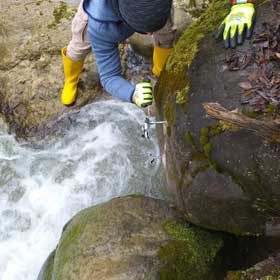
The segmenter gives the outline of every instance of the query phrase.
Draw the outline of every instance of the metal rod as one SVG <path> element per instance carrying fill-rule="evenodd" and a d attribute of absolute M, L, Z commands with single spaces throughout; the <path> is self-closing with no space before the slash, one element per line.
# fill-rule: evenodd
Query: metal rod
<path fill-rule="evenodd" d="M 142 128 L 143 133 L 142 136 L 143 137 L 147 139 L 149 139 L 149 130 L 151 125 L 163 124 L 161 125 L 167 124 L 167 121 L 152 121 L 148 118 L 146 118 L 144 124 Z"/>

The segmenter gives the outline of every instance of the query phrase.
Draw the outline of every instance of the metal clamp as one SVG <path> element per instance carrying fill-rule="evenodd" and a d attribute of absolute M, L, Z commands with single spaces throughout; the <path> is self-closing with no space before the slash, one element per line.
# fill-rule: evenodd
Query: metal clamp
<path fill-rule="evenodd" d="M 143 138 L 147 139 L 151 138 L 149 136 L 149 130 L 151 125 L 155 125 L 162 124 L 162 125 L 167 124 L 167 121 L 152 121 L 148 118 L 146 118 L 143 126 L 142 127 L 142 132 L 143 132 L 142 136 Z"/>

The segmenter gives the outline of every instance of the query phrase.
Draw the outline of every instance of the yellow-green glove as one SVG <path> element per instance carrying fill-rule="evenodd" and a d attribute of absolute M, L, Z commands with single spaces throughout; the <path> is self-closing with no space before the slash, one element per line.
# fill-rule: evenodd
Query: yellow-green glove
<path fill-rule="evenodd" d="M 133 101 L 138 107 L 143 108 L 144 108 L 152 104 L 153 97 L 152 92 L 152 85 L 150 81 L 145 81 L 138 83 L 135 88 L 135 90 L 133 96 Z"/>
<path fill-rule="evenodd" d="M 233 5 L 230 12 L 224 20 L 220 26 L 217 32 L 216 37 L 217 39 L 223 36 L 225 48 L 235 48 L 237 44 L 242 44 L 245 38 L 249 39 L 252 35 L 255 18 L 255 9 L 253 3 L 247 3 L 243 4 L 239 4 Z"/>

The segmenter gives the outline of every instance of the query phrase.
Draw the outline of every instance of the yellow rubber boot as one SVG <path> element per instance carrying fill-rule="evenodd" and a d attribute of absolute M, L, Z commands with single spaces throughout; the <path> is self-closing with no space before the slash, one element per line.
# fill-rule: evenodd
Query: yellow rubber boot
<path fill-rule="evenodd" d="M 77 94 L 77 85 L 83 68 L 84 60 L 78 61 L 73 61 L 66 56 L 66 51 L 67 51 L 66 47 L 62 49 L 62 57 L 64 68 L 65 81 L 63 90 L 61 96 L 61 100 L 62 104 L 66 105 L 70 105 L 75 102 Z"/>
<path fill-rule="evenodd" d="M 153 74 L 159 77 L 160 74 L 166 62 L 166 61 L 170 54 L 172 50 L 171 48 L 162 48 L 155 46 L 153 52 L 153 68 L 152 70 Z"/>

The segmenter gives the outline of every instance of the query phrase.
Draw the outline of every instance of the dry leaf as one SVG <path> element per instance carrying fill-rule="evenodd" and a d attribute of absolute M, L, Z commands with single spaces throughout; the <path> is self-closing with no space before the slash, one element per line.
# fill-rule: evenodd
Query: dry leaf
<path fill-rule="evenodd" d="M 249 82 L 242 82 L 238 84 L 239 86 L 240 87 L 246 90 L 252 89 L 253 87 L 251 83 Z"/>

